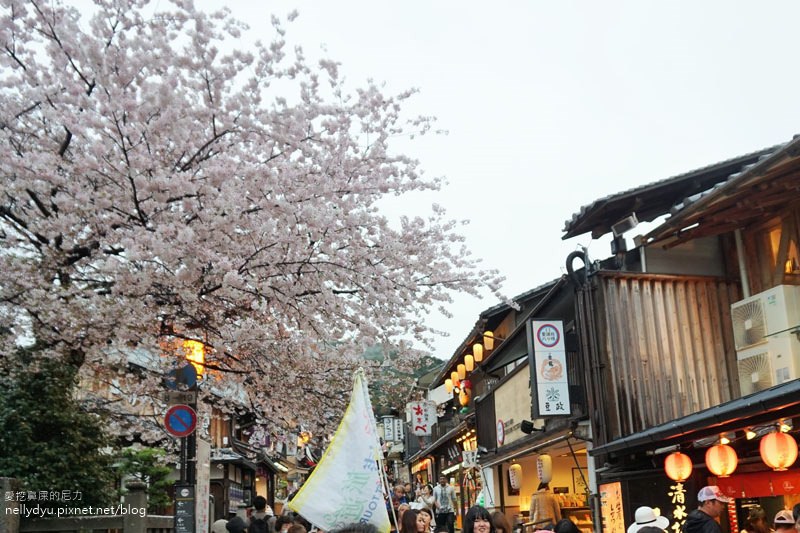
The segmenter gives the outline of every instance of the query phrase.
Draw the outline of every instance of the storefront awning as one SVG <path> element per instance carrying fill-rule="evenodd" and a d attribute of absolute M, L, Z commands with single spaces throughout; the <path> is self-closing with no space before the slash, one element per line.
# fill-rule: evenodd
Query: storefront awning
<path fill-rule="evenodd" d="M 557 434 L 545 435 L 534 435 L 521 439 L 506 449 L 489 458 L 480 460 L 480 466 L 483 468 L 488 468 L 503 462 L 534 453 L 540 450 L 545 450 L 570 438 L 574 435 L 571 430 L 565 430 Z"/>
<path fill-rule="evenodd" d="M 246 467 L 254 471 L 257 469 L 257 465 L 242 455 L 234 451 L 230 448 L 219 448 L 217 449 L 212 449 L 210 459 L 212 464 L 234 464 Z"/>
<path fill-rule="evenodd" d="M 734 400 L 610 442 L 588 451 L 593 456 L 623 452 L 627 453 L 641 449 L 666 447 L 672 445 L 754 425 L 765 424 L 778 418 L 788 418 L 800 415 L 800 380 L 794 380 L 789 382 Z"/>

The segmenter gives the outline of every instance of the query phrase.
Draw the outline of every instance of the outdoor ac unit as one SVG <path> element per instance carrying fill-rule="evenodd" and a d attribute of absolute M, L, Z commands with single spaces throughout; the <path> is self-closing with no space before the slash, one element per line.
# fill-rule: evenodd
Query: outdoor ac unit
<path fill-rule="evenodd" d="M 772 369 L 770 362 L 770 355 L 768 351 L 764 349 L 767 346 L 762 344 L 754 348 L 747 349 L 737 353 L 738 359 L 738 370 L 741 393 L 743 396 L 769 388 L 773 386 Z"/>
<path fill-rule="evenodd" d="M 779 285 L 735 303 L 731 307 L 731 314 L 733 327 L 735 348 L 737 352 L 764 342 L 772 335 L 800 325 L 800 287 L 787 285 Z"/>
<path fill-rule="evenodd" d="M 741 392 L 744 396 L 800 377 L 800 338 L 787 330 L 800 325 L 800 287 L 780 285 L 733 304 L 731 310 Z"/>
<path fill-rule="evenodd" d="M 800 377 L 800 342 L 794 334 L 785 333 L 778 336 L 770 337 L 764 343 L 737 352 L 738 366 L 741 393 L 744 395 L 759 391 Z"/>

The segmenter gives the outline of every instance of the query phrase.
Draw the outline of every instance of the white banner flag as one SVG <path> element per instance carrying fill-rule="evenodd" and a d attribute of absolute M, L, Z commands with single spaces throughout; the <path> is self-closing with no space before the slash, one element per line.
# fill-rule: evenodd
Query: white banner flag
<path fill-rule="evenodd" d="M 388 533 L 390 529 L 389 519 L 384 499 L 380 473 L 377 461 L 381 450 L 363 370 L 356 371 L 350 403 L 332 440 L 322 458 L 306 482 L 287 506 L 326 532 L 356 522 L 373 523 L 381 533 Z"/>

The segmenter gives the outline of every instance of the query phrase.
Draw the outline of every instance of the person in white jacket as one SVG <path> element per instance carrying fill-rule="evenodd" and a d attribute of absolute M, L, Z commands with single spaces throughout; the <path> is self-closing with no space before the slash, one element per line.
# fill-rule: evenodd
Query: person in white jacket
<path fill-rule="evenodd" d="M 421 505 L 416 508 L 424 507 L 433 511 L 435 506 L 435 498 L 433 494 L 433 488 L 431 484 L 424 484 L 418 492 L 418 496 L 414 502 Z"/>

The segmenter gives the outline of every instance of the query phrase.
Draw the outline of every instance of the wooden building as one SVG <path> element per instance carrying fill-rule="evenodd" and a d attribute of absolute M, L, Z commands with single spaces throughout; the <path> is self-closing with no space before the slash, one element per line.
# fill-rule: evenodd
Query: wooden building
<path fill-rule="evenodd" d="M 800 414 L 800 399 L 796 399 L 800 372 L 800 277 L 798 246 L 800 219 L 800 139 L 787 143 L 602 199 L 582 209 L 565 227 L 565 238 L 591 231 L 594 237 L 613 234 L 612 259 L 597 264 L 578 253 L 570 261 L 583 260 L 583 269 L 568 267 L 577 285 L 576 309 L 593 437 L 595 510 L 604 531 L 618 533 L 632 522 L 633 511 L 640 505 L 659 505 L 672 515 L 674 527 L 696 503 L 696 490 L 708 483 L 724 484 L 710 471 L 705 459 L 708 449 L 725 441 L 739 454 L 740 473 L 773 476 L 759 456 L 757 438 L 781 427 L 793 436 L 800 427 L 790 421 Z M 693 475 L 680 484 L 666 477 L 663 458 L 675 450 L 689 455 L 694 465 Z M 723 526 L 734 532 L 743 513 L 744 480 L 726 486 L 738 500 L 723 521 Z M 750 498 L 782 498 L 764 505 L 789 505 L 800 499 L 800 481 L 796 488 L 774 489 L 770 495 L 750 493 Z M 634 230 L 636 220 L 654 222 L 648 233 L 634 237 L 634 248 L 628 252 L 624 232 Z"/>

